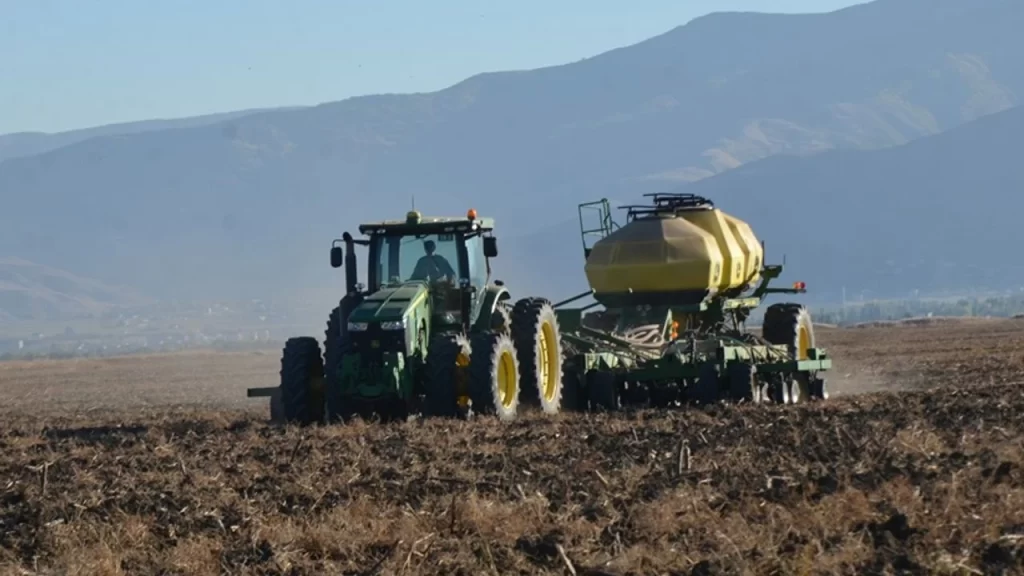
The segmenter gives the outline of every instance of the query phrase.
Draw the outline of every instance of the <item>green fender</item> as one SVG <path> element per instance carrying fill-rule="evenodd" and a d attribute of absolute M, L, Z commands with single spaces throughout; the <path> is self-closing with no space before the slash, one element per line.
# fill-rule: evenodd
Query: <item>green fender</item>
<path fill-rule="evenodd" d="M 481 303 L 480 312 L 473 326 L 473 331 L 476 332 L 486 330 L 490 327 L 491 317 L 495 310 L 499 302 L 505 301 L 511 299 L 511 294 L 504 286 L 494 285 L 490 285 L 485 288 Z"/>

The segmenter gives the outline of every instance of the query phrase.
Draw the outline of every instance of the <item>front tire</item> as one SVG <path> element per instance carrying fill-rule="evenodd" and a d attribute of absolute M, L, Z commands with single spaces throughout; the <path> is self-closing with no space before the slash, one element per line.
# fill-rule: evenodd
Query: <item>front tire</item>
<path fill-rule="evenodd" d="M 295 337 L 288 340 L 285 345 L 281 361 L 281 381 L 280 385 L 281 399 L 285 421 L 305 425 L 322 421 L 324 416 L 324 369 L 319 342 L 314 337 Z"/>

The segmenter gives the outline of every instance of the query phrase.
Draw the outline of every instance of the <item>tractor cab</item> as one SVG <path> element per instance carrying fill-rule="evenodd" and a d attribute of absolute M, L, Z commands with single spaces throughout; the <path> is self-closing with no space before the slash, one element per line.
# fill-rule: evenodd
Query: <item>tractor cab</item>
<path fill-rule="evenodd" d="M 415 283 L 426 283 L 432 302 L 432 325 L 470 326 L 476 321 L 490 277 L 489 258 L 497 255 L 496 237 L 491 236 L 494 225 L 491 218 L 478 218 L 475 210 L 469 210 L 465 218 L 425 217 L 417 210 L 407 212 L 405 220 L 389 220 L 360 224 L 359 231 L 369 238 L 356 240 L 346 233 L 344 239 L 352 256 L 345 258 L 348 292 L 363 291 L 353 281 L 356 277 L 352 244 L 368 246 L 367 284 L 364 293 L 375 294 L 384 289 Z M 332 247 L 332 266 L 340 267 L 343 259 L 340 246 Z"/>

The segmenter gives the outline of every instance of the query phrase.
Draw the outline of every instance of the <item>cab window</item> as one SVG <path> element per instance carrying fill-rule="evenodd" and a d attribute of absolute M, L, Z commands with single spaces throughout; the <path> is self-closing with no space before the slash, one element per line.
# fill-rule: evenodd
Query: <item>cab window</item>
<path fill-rule="evenodd" d="M 483 245 L 482 237 L 477 236 L 466 239 L 465 243 L 468 255 L 469 271 L 468 269 L 470 284 L 481 290 L 487 283 L 487 263 L 483 251 Z"/>
<path fill-rule="evenodd" d="M 456 238 L 450 234 L 430 234 L 419 237 L 411 236 L 402 236 L 386 237 L 383 248 L 378 254 L 380 268 L 386 272 L 380 278 L 382 283 L 399 283 L 411 280 L 424 280 L 435 282 L 443 280 L 458 285 L 458 255 Z"/>

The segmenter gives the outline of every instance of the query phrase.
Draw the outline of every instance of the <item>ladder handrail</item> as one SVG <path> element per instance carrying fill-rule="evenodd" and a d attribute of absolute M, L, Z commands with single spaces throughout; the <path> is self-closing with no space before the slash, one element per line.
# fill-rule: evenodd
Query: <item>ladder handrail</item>
<path fill-rule="evenodd" d="M 593 235 L 599 235 L 601 239 L 607 236 L 620 227 L 612 218 L 610 203 L 606 197 L 600 200 L 582 203 L 578 205 L 578 210 L 582 244 L 585 254 L 589 254 L 590 248 L 587 243 L 587 237 Z M 584 209 L 595 210 L 598 212 L 599 228 L 587 228 L 584 222 Z"/>

